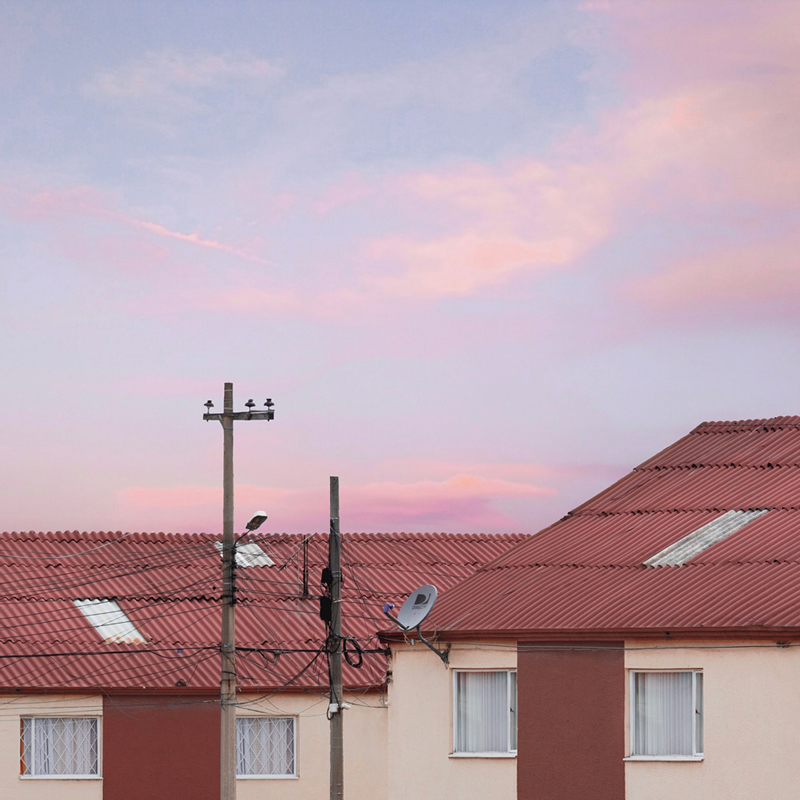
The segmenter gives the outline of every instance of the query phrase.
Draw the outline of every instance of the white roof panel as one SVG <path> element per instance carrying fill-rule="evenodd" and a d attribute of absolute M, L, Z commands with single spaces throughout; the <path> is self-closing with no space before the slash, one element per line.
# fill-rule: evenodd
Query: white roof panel
<path fill-rule="evenodd" d="M 258 544 L 254 543 L 236 544 L 236 566 L 240 568 L 259 566 L 274 566 L 274 562 L 261 548 Z M 221 554 L 223 547 L 221 542 L 215 541 L 214 543 Z"/>
<path fill-rule="evenodd" d="M 136 628 L 133 623 L 115 601 L 103 599 L 74 600 L 76 606 L 99 633 L 106 642 L 145 643 L 146 639 Z"/>
<path fill-rule="evenodd" d="M 754 509 L 752 510 L 732 510 L 724 513 L 710 522 L 682 538 L 645 561 L 643 566 L 679 566 L 690 560 L 713 545 L 721 541 L 742 528 L 750 522 L 767 513 L 768 509 Z"/>

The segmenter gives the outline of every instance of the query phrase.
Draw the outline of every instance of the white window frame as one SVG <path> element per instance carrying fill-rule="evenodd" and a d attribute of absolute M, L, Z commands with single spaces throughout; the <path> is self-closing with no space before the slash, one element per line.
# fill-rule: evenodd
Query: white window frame
<path fill-rule="evenodd" d="M 297 716 L 290 715 L 270 714 L 244 714 L 236 716 L 237 724 L 239 719 L 291 719 L 293 724 L 292 728 L 293 744 L 293 758 L 294 772 L 291 774 L 239 774 L 237 769 L 236 780 L 294 780 L 299 778 L 298 761 L 298 721 Z M 235 754 L 237 767 L 238 769 L 238 749 Z M 238 746 L 238 729 L 236 736 L 237 748 Z"/>
<path fill-rule="evenodd" d="M 452 669 L 452 746 L 449 758 L 516 758 L 518 749 L 511 749 L 511 683 L 511 674 L 517 675 L 517 668 L 502 668 L 498 669 Z M 458 717 L 457 711 L 458 707 L 458 675 L 465 673 L 506 673 L 506 704 L 508 719 L 506 727 L 507 735 L 507 751 L 459 751 L 455 750 L 458 739 L 457 723 Z M 517 685 L 517 708 L 518 706 L 518 683 Z M 516 717 L 513 722 L 517 723 Z"/>
<path fill-rule="evenodd" d="M 697 750 L 697 720 L 693 717 L 697 706 L 697 675 L 703 675 L 703 669 L 630 669 L 629 674 L 629 740 L 628 755 L 623 761 L 694 761 L 699 762 L 704 760 L 704 752 Z M 635 675 L 644 673 L 656 673 L 665 674 L 692 673 L 692 755 L 675 754 L 671 755 L 640 755 L 634 754 L 634 746 L 636 739 L 636 704 Z M 705 735 L 705 684 L 703 690 L 703 709 L 702 713 L 704 733 Z"/>
<path fill-rule="evenodd" d="M 33 774 L 20 772 L 19 776 L 20 780 L 102 780 L 102 717 L 95 715 L 67 714 L 56 714 L 40 715 L 20 715 L 20 744 L 22 748 L 23 720 L 28 719 L 34 720 L 41 719 L 68 719 L 95 720 L 97 737 L 97 764 L 98 770 L 97 774 Z M 20 753 L 20 768 L 22 764 L 22 753 Z"/>

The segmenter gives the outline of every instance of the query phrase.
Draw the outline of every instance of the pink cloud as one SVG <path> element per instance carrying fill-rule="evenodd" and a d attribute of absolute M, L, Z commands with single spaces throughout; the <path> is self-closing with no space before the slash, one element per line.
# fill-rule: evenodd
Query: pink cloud
<path fill-rule="evenodd" d="M 755 3 L 748 0 L 694 0 L 690 3 L 677 3 L 670 0 L 652 0 L 645 4 L 632 0 L 619 0 L 608 4 L 608 16 L 619 42 L 630 55 L 635 67 L 625 75 L 628 86 L 637 91 L 670 90 L 693 83 L 755 77 L 759 79 L 781 70 L 781 65 L 798 61 L 796 33 L 800 11 L 795 0 L 772 0 Z"/>
<path fill-rule="evenodd" d="M 611 17 L 620 41 L 631 57 L 632 67 L 626 75 L 632 101 L 622 112 L 610 115 L 605 134 L 607 147 L 620 146 L 647 172 L 654 164 L 669 168 L 670 174 L 660 173 L 672 198 L 683 188 L 685 201 L 784 203 L 796 201 L 800 171 L 800 143 L 796 134 L 800 123 L 800 101 L 796 89 L 800 73 L 800 54 L 796 32 L 800 26 L 800 6 L 795 2 L 711 2 L 700 0 L 690 3 L 658 2 L 647 3 L 615 2 Z"/>
<path fill-rule="evenodd" d="M 446 295 L 466 295 L 493 284 L 501 283 L 511 274 L 524 269 L 544 269 L 569 262 L 574 254 L 574 242 L 556 239 L 531 242 L 516 238 L 485 237 L 471 232 L 435 241 L 415 241 L 398 237 L 389 237 L 372 241 L 363 250 L 368 258 L 409 265 L 401 276 L 383 276 L 374 278 L 375 284 L 392 293 L 413 295 L 430 298 Z"/>
<path fill-rule="evenodd" d="M 24 222 L 43 222 L 64 220 L 77 215 L 96 216 L 99 210 L 113 202 L 108 194 L 94 187 L 83 185 L 59 189 L 47 189 L 31 192 L 24 192 L 10 186 L 2 186 L 6 205 L 12 218 Z"/>
<path fill-rule="evenodd" d="M 625 3 L 593 4 L 613 20 L 619 37 L 632 55 L 628 97 L 623 103 L 600 114 L 597 129 L 575 129 L 556 142 L 548 157 L 487 164 L 465 163 L 446 169 L 396 175 L 386 180 L 384 190 L 404 208 L 413 208 L 421 225 L 442 229 L 438 234 L 396 233 L 367 241 L 361 250 L 373 269 L 367 282 L 395 294 L 430 297 L 475 293 L 523 274 L 571 267 L 599 243 L 615 233 L 623 215 L 647 213 L 693 220 L 698 211 L 729 215 L 730 209 L 748 205 L 766 213 L 794 207 L 800 194 L 800 97 L 795 89 L 800 79 L 800 54 L 795 33 L 800 25 L 800 5 L 795 3 L 729 4 L 721 15 L 719 3 Z M 386 266 L 399 266 L 399 274 L 386 275 Z"/>
<path fill-rule="evenodd" d="M 797 255 L 800 250 L 800 237 L 793 235 L 775 240 L 735 247 L 725 247 L 698 257 L 691 257 L 679 261 L 655 276 L 635 281 L 628 286 L 627 293 L 652 308 L 673 313 L 694 313 L 699 310 L 706 314 L 713 313 L 714 309 L 727 310 L 736 307 L 746 316 L 789 313 L 796 317 L 797 304 L 800 300 L 800 263 Z"/>
<path fill-rule="evenodd" d="M 388 191 L 416 210 L 416 214 L 454 232 L 432 238 L 392 235 L 365 241 L 361 251 L 368 263 L 401 266 L 399 275 L 369 275 L 367 282 L 393 294 L 432 297 L 472 294 L 489 286 L 507 282 L 514 274 L 566 268 L 608 235 L 617 188 L 608 173 L 594 166 L 568 162 L 548 164 L 538 160 L 513 160 L 493 167 L 469 162 L 438 172 L 429 171 L 395 176 L 386 183 Z"/>
<path fill-rule="evenodd" d="M 348 526 L 361 525 L 376 529 L 417 521 L 433 524 L 439 522 L 478 526 L 506 527 L 519 524 L 493 507 L 494 500 L 552 497 L 555 493 L 552 489 L 533 484 L 466 474 L 458 474 L 441 481 L 385 482 L 356 485 L 342 484 L 342 515 Z M 327 515 L 327 493 L 325 489 L 288 489 L 241 485 L 236 487 L 236 507 L 264 507 L 282 529 L 310 527 L 324 528 Z M 197 517 L 198 510 L 207 509 L 202 515 L 213 521 L 222 501 L 221 488 L 202 486 L 179 486 L 175 487 L 131 487 L 119 493 L 122 503 L 132 509 L 153 511 L 182 510 L 188 516 Z"/>

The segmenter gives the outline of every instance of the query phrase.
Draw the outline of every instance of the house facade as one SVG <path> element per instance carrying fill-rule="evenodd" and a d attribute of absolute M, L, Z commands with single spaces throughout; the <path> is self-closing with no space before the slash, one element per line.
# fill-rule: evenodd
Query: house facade
<path fill-rule="evenodd" d="M 219 796 L 220 708 L 219 704 L 220 554 L 216 535 L 48 533 L 0 534 L 0 797 L 43 800 L 150 800 L 154 797 L 200 800 Z M 328 672 L 325 622 L 320 618 L 321 572 L 327 561 L 327 536 L 256 536 L 242 540 L 237 556 L 237 794 L 240 799 L 326 797 L 329 784 Z M 389 622 L 381 612 L 385 601 L 401 604 L 411 589 L 432 580 L 444 591 L 525 538 L 520 535 L 345 534 L 343 538 L 343 625 L 349 663 L 345 665 L 345 782 L 348 799 L 379 800 L 407 796 L 402 776 L 409 766 L 397 761 L 392 737 L 405 731 L 402 683 L 415 681 L 412 656 L 391 658 L 377 635 Z M 463 798 L 479 798 L 488 781 L 478 778 L 462 780 Z M 450 781 L 448 759 L 439 764 L 440 785 Z M 513 798 L 513 772 L 506 771 L 506 799 Z"/>
<path fill-rule="evenodd" d="M 392 643 L 389 726 L 388 795 L 392 800 L 416 800 L 421 797 L 454 800 L 472 799 L 513 800 L 517 795 L 516 735 L 515 705 L 517 660 L 516 647 L 501 643 L 484 642 L 482 646 L 459 642 L 451 644 L 447 665 L 410 634 L 406 640 Z"/>
<path fill-rule="evenodd" d="M 800 758 L 795 747 L 800 719 L 800 417 L 704 424 L 544 531 L 521 542 L 445 594 L 429 619 L 429 635 L 467 647 L 515 646 L 517 653 L 517 796 L 522 800 L 657 800 L 661 798 L 795 798 L 800 780 Z"/>

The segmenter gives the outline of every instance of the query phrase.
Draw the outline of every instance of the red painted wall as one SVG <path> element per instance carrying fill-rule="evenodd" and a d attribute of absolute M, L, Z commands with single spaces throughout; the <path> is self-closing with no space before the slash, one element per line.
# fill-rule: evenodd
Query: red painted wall
<path fill-rule="evenodd" d="M 219 760 L 220 732 L 220 709 L 217 697 L 177 696 L 128 696 L 112 695 L 104 698 L 102 730 L 103 799 L 111 800 L 218 800 L 220 779 Z"/>
<path fill-rule="evenodd" d="M 624 800 L 624 654 L 622 642 L 596 644 L 581 642 L 572 646 L 614 648 L 620 649 L 571 650 L 526 649 L 543 647 L 542 643 L 520 644 L 518 655 L 518 746 L 517 769 L 518 800 Z M 552 647 L 569 648 L 568 644 L 560 643 Z"/>

